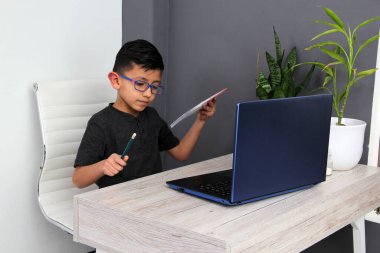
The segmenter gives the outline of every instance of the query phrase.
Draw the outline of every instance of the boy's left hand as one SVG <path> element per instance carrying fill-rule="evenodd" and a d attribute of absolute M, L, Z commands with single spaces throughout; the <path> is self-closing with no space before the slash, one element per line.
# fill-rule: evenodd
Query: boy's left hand
<path fill-rule="evenodd" d="M 216 99 L 214 98 L 206 103 L 198 112 L 197 116 L 197 120 L 204 121 L 205 121 L 210 118 L 215 114 L 216 110 Z"/>

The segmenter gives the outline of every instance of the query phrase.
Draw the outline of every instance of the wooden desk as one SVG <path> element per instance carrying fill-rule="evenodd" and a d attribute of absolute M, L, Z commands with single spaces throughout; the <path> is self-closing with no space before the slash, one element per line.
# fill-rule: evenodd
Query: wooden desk
<path fill-rule="evenodd" d="M 169 180 L 232 168 L 232 154 L 213 159 L 106 188 L 82 194 L 75 197 L 74 240 L 110 252 L 146 252 L 150 253 L 159 252 L 185 253 L 194 252 L 208 253 L 227 252 L 300 252 L 322 239 L 366 214 L 366 213 L 380 205 L 380 168 L 361 165 L 350 171 L 340 172 L 335 171 L 326 181 L 309 189 L 235 207 L 228 207 L 216 204 L 169 189 L 164 182 Z"/>

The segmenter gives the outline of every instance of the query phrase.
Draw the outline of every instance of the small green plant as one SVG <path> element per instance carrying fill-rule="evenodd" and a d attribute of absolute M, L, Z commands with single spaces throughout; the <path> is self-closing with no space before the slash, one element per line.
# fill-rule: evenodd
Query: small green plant
<path fill-rule="evenodd" d="M 329 29 L 315 36 L 312 41 L 329 34 L 339 33 L 343 35 L 346 43 L 345 47 L 336 41 L 328 40 L 318 43 L 307 48 L 305 50 L 318 49 L 323 53 L 328 55 L 332 60 L 327 64 L 320 62 L 310 62 L 305 64 L 313 64 L 322 70 L 325 74 L 324 82 L 320 88 L 326 90 L 333 95 L 333 107 L 336 112 L 338 119 L 337 125 L 343 125 L 342 120 L 344 116 L 344 112 L 351 89 L 360 79 L 376 73 L 376 68 L 365 70 L 359 72 L 358 67 L 355 66 L 356 61 L 362 50 L 370 44 L 378 39 L 380 35 L 376 35 L 366 40 L 363 44 L 358 47 L 356 44 L 358 31 L 362 27 L 380 19 L 380 16 L 375 17 L 364 21 L 352 30 L 349 25 L 345 25 L 337 14 L 330 9 L 325 7 L 322 8 L 326 14 L 333 22 L 323 21 L 317 20 L 316 23 L 328 26 Z M 337 67 L 341 65 L 347 79 L 338 84 L 337 75 Z M 331 84 L 332 88 L 329 88 L 328 84 Z"/>
<path fill-rule="evenodd" d="M 305 78 L 301 83 L 297 85 L 293 77 L 294 73 L 294 67 L 296 64 L 297 58 L 297 54 L 296 47 L 293 47 L 287 56 L 283 63 L 283 59 L 285 51 L 282 51 L 281 47 L 281 43 L 278 35 L 273 26 L 275 44 L 276 54 L 276 59 L 270 54 L 266 51 L 266 58 L 268 67 L 270 72 L 267 78 L 265 76 L 262 72 L 258 72 L 257 77 L 256 96 L 260 99 L 267 99 L 289 97 L 293 97 L 298 95 L 307 86 L 311 79 L 315 66 L 313 65 L 307 74 Z"/>

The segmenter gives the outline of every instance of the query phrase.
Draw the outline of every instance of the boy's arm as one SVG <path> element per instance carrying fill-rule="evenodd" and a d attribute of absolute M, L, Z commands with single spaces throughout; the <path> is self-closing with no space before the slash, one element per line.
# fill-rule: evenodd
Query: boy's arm
<path fill-rule="evenodd" d="M 122 170 L 125 165 L 126 167 L 126 161 L 128 160 L 128 156 L 125 156 L 122 160 L 119 154 L 113 153 L 115 154 L 110 155 L 107 159 L 103 160 L 91 165 L 83 166 L 77 166 L 72 177 L 72 180 L 75 186 L 79 188 L 83 188 L 89 186 L 94 183 L 103 176 L 105 175 L 109 176 L 113 176 L 117 174 Z"/>
<path fill-rule="evenodd" d="M 189 130 L 181 140 L 179 144 L 175 147 L 167 151 L 175 160 L 182 161 L 188 159 L 196 144 L 199 138 L 201 132 L 207 120 L 213 116 L 216 110 L 216 98 L 210 101 L 205 105 L 202 108 L 198 113 L 195 121 L 192 126 Z"/>

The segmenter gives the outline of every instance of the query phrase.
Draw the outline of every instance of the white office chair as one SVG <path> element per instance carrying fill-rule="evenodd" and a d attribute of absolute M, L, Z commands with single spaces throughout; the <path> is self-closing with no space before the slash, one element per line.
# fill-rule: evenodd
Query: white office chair
<path fill-rule="evenodd" d="M 40 169 L 40 175 L 38 183 L 38 199 L 41 210 L 47 220 L 67 232 L 73 235 L 73 196 L 77 194 L 91 190 L 96 189 L 96 185 L 83 189 L 79 189 L 74 186 L 71 178 L 74 170 L 73 166 L 77 151 L 88 121 L 91 116 L 96 112 L 102 109 L 115 99 L 115 92 L 106 80 L 75 80 L 73 81 L 39 82 L 34 85 L 38 108 L 41 129 L 43 142 L 43 160 Z"/>

